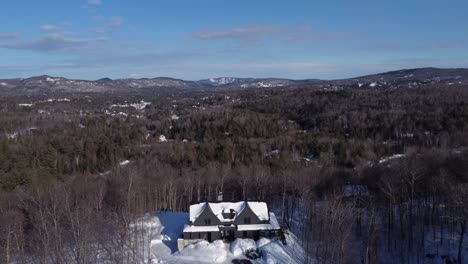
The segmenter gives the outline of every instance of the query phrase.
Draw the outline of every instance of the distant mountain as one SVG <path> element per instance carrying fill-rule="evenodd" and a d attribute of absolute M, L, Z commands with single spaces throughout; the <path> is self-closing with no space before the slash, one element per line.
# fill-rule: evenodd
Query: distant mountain
<path fill-rule="evenodd" d="M 300 81 L 287 79 L 273 78 L 247 78 L 225 77 L 221 77 L 217 78 L 211 78 L 195 82 L 199 85 L 204 86 L 226 87 L 249 88 L 257 88 L 276 87 L 280 87 L 295 84 L 301 82 L 306 82 L 304 81 Z M 309 81 L 312 82 L 312 80 Z"/>
<path fill-rule="evenodd" d="M 376 89 L 380 88 L 384 89 L 407 88 L 413 88 L 437 85 L 449 86 L 456 85 L 468 85 L 468 69 L 462 68 L 443 69 L 437 68 L 419 68 L 415 69 L 405 69 L 376 74 L 341 80 L 330 81 L 329 85 L 339 86 L 343 88 L 349 87 L 354 88 L 367 88 Z"/>
<path fill-rule="evenodd" d="M 105 77 L 107 78 L 102 78 L 96 81 L 99 82 L 108 82 L 112 81 L 112 79 Z"/>
<path fill-rule="evenodd" d="M 233 89 L 271 88 L 278 87 L 312 87 L 326 90 L 347 89 L 351 88 L 364 89 L 391 89 L 404 87 L 411 88 L 432 85 L 468 85 L 468 69 L 418 68 L 420 69 L 408 69 L 339 80 L 319 80 L 315 79 L 297 80 L 274 78 L 248 78 L 226 77 L 212 78 L 196 81 L 190 81 L 165 77 L 133 79 L 116 79 L 104 78 L 94 81 L 69 79 L 45 75 L 22 79 L 8 79 L 0 80 L 0 94 L 31 94 L 49 92 L 102 92 L 137 91 L 143 89 L 171 88 L 180 89 L 220 88 Z"/>
<path fill-rule="evenodd" d="M 281 87 L 303 82 L 314 82 L 313 80 L 301 81 L 273 78 L 260 79 L 250 78 L 241 78 L 227 77 L 213 78 L 197 81 L 189 81 L 165 77 L 133 79 L 119 79 L 113 80 L 109 78 L 104 78 L 94 81 L 68 79 L 60 77 L 53 77 L 45 75 L 41 76 L 37 76 L 25 79 L 10 79 L 0 80 L 0 92 L 23 93 L 56 92 L 110 92 L 127 91 L 143 89 L 172 88 L 234 88 L 242 89 L 251 88 Z"/>

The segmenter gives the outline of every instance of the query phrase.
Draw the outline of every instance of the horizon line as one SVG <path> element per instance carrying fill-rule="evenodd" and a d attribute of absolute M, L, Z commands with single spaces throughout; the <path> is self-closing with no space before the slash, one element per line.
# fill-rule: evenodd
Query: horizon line
<path fill-rule="evenodd" d="M 361 75 L 349 77 L 344 77 L 324 79 L 320 78 L 302 78 L 298 79 L 294 78 L 276 77 L 250 77 L 230 76 L 226 76 L 210 77 L 199 79 L 188 79 L 173 77 L 166 76 L 146 77 L 133 77 L 121 78 L 123 77 L 116 78 L 104 77 L 97 79 L 77 78 L 73 78 L 62 76 L 56 76 L 45 74 L 33 75 L 28 77 L 24 77 L 1 78 L 0 80 L 12 80 L 21 79 L 21 80 L 33 78 L 41 77 L 45 76 L 53 78 L 61 78 L 69 80 L 73 80 L 88 81 L 93 82 L 105 79 L 110 79 L 111 81 L 120 80 L 131 80 L 154 79 L 163 78 L 172 79 L 191 82 L 195 82 L 204 81 L 212 79 L 228 78 L 245 79 L 278 79 L 296 81 L 305 81 L 309 80 L 326 81 L 344 80 L 348 79 L 359 78 L 368 76 L 381 74 L 402 71 L 417 70 L 426 69 L 449 70 L 468 70 L 468 67 L 439 67 L 428 66 L 424 67 L 408 68 L 403 68 L 392 70 L 384 71 L 373 73 L 368 73 Z"/>

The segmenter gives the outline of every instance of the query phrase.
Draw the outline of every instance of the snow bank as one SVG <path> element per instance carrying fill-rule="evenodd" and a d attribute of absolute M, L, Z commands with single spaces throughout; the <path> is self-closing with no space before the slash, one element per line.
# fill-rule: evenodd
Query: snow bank
<path fill-rule="evenodd" d="M 236 240 L 232 242 L 230 246 L 230 250 L 233 255 L 237 257 L 239 256 L 243 256 L 249 248 L 250 249 L 256 249 L 257 247 L 255 241 L 251 239 L 236 239 Z"/>
<path fill-rule="evenodd" d="M 217 240 L 212 243 L 206 241 L 202 241 L 192 245 L 188 246 L 177 255 L 176 254 L 176 259 L 180 259 L 180 261 L 186 261 L 186 263 L 194 263 L 198 262 L 205 263 L 226 263 L 228 259 L 230 259 L 226 244 L 219 240 Z"/>
<path fill-rule="evenodd" d="M 254 261 L 259 264 L 264 263 L 304 263 L 306 259 L 302 247 L 298 244 L 295 236 L 291 233 L 286 235 L 287 244 L 285 245 L 280 241 L 262 238 L 256 242 L 251 239 L 237 239 L 230 244 L 219 240 L 210 243 L 206 241 L 202 241 L 195 244 L 189 245 L 179 252 L 177 250 L 177 240 L 182 233 L 183 226 L 188 223 L 189 217 L 188 213 L 163 212 L 153 214 L 149 214 L 132 223 L 129 227 L 131 232 L 143 232 L 144 236 L 138 236 L 143 239 L 140 243 L 142 252 L 137 253 L 141 255 L 140 259 L 153 263 L 172 263 L 176 264 L 189 263 L 231 263 L 233 259 L 245 259 L 244 253 L 248 249 L 255 249 L 259 248 L 263 253 L 263 258 Z"/>
<path fill-rule="evenodd" d="M 297 239 L 292 233 L 288 233 L 290 234 L 285 235 L 286 239 L 286 245 L 282 244 L 281 242 L 276 240 L 260 239 L 257 243 L 258 248 L 263 252 L 263 263 L 273 264 L 288 263 L 306 263 L 307 257 L 306 259 L 305 253 L 302 247 L 298 244 Z"/>

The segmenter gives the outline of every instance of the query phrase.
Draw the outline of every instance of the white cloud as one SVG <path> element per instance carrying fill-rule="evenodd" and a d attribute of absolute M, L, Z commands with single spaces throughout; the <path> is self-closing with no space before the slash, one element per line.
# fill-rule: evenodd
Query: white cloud
<path fill-rule="evenodd" d="M 90 32 L 101 34 L 106 32 L 107 31 L 105 27 L 96 27 L 89 30 L 92 31 Z"/>
<path fill-rule="evenodd" d="M 101 14 L 96 14 L 98 15 L 94 15 L 93 18 L 94 19 L 97 21 L 101 21 L 105 20 L 105 17 Z"/>
<path fill-rule="evenodd" d="M 109 26 L 112 27 L 117 27 L 122 25 L 123 23 L 123 19 L 120 17 L 113 17 L 111 18 L 110 19 Z"/>
<path fill-rule="evenodd" d="M 211 40 L 228 40 L 226 39 L 241 41 L 255 41 L 261 39 L 270 38 L 287 40 L 290 39 L 306 38 L 311 36 L 311 28 L 307 26 L 297 27 L 283 27 L 267 25 L 254 25 L 252 26 L 240 27 L 231 29 L 223 30 L 208 30 L 197 32 L 194 35 L 195 38 L 206 41 Z"/>
<path fill-rule="evenodd" d="M 19 36 L 18 35 L 13 33 L 0 33 L 0 40 L 15 39 Z"/>
<path fill-rule="evenodd" d="M 227 30 L 218 30 L 206 31 L 198 32 L 195 36 L 200 39 L 205 40 L 233 39 L 241 39 L 243 40 L 256 38 L 277 33 L 282 30 L 276 27 L 264 26 L 253 26 L 251 27 L 236 28 Z"/>
<path fill-rule="evenodd" d="M 120 27 L 123 23 L 123 19 L 120 17 L 110 17 L 112 18 L 108 19 L 108 23 L 105 25 L 100 26 L 96 27 L 90 29 L 90 31 L 94 33 L 101 34 L 106 33 L 110 31 L 114 28 Z M 98 19 L 101 20 L 105 20 L 106 18 L 102 16 Z"/>
<path fill-rule="evenodd" d="M 52 25 L 44 25 L 40 26 L 40 30 L 41 29 L 45 31 L 51 31 L 58 30 L 59 28 L 58 26 Z"/>
<path fill-rule="evenodd" d="M 89 0 L 86 2 L 90 5 L 100 5 L 102 4 L 102 0 Z"/>
<path fill-rule="evenodd" d="M 62 34 L 48 34 L 34 40 L 25 41 L 21 41 L 14 43 L 0 44 L 0 48 L 37 51 L 43 52 L 47 52 L 63 50 L 70 50 L 82 48 L 86 47 L 94 43 L 106 41 L 108 39 L 102 38 L 85 39 L 83 38 L 69 38 Z"/>

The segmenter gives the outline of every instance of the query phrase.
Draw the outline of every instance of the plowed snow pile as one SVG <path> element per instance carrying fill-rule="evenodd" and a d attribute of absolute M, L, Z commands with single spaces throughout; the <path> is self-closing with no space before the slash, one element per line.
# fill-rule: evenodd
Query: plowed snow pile
<path fill-rule="evenodd" d="M 296 237 L 292 234 L 286 235 L 286 245 L 279 241 L 262 238 L 256 242 L 250 239 L 237 239 L 231 243 L 225 243 L 220 240 L 211 243 L 204 241 L 185 247 L 180 253 L 177 249 L 177 240 L 182 233 L 183 225 L 188 222 L 188 213 L 161 212 L 147 216 L 132 224 L 130 228 L 133 232 L 137 233 L 139 247 L 141 263 L 231 263 L 233 259 L 245 259 L 245 252 L 250 249 L 259 249 L 263 253 L 263 257 L 252 262 L 256 263 L 304 263 L 305 259 L 304 253 L 302 248 L 297 242 Z"/>

